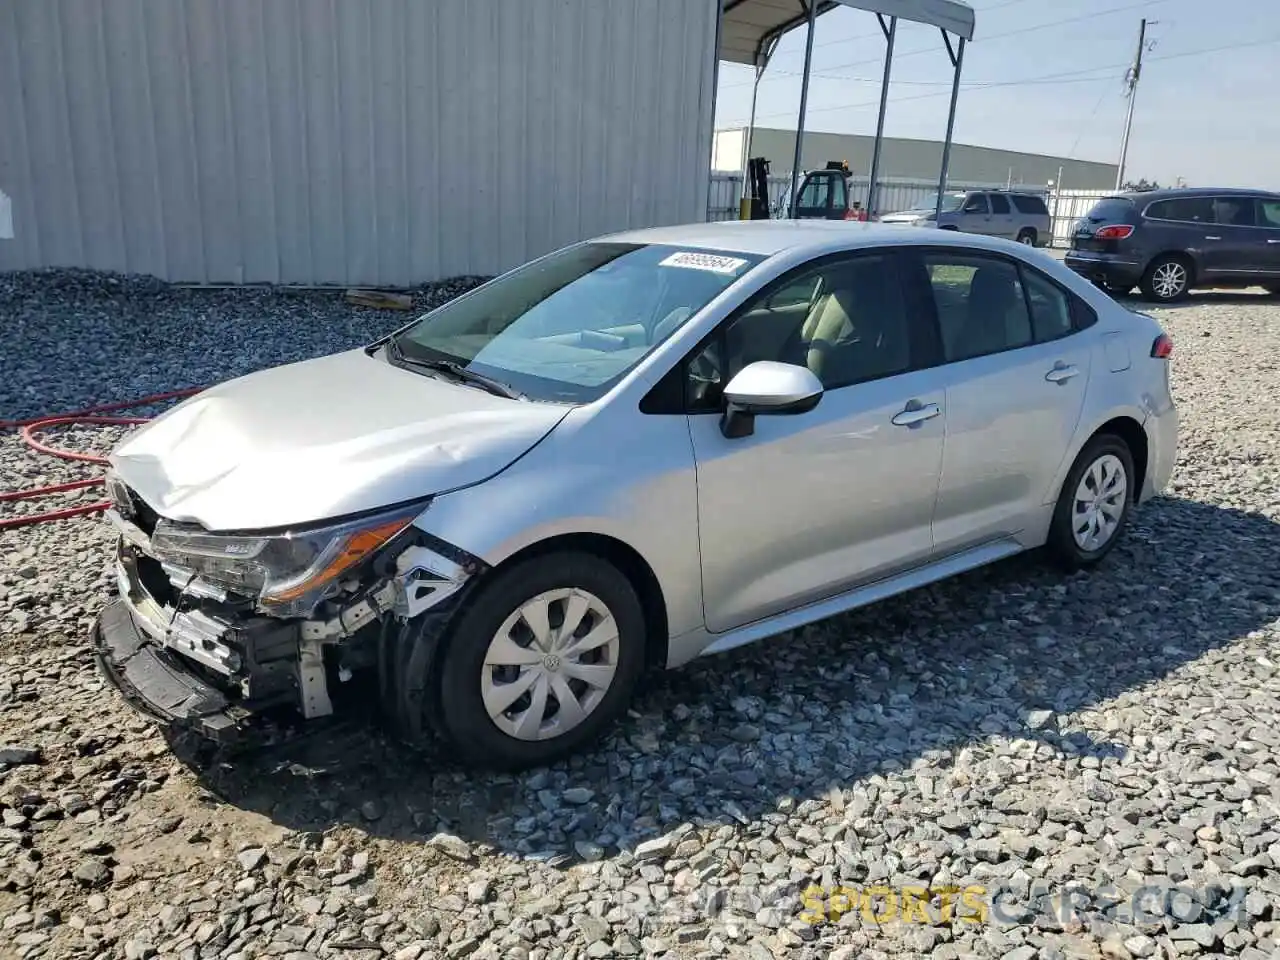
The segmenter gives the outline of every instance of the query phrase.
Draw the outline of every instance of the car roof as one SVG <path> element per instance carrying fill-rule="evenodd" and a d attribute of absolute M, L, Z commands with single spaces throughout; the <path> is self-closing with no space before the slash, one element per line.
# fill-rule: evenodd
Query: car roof
<path fill-rule="evenodd" d="M 1280 199 L 1280 193 L 1261 189 L 1230 187 L 1217 188 L 1213 187 L 1183 187 L 1144 191 L 1117 192 L 1109 197 L 1121 197 L 1136 203 L 1179 197 L 1198 198 L 1209 196 L 1257 196 L 1269 198 Z"/>
<path fill-rule="evenodd" d="M 795 220 L 771 220 L 703 222 L 633 230 L 595 238 L 600 241 L 669 245 L 701 250 L 715 250 L 770 257 L 789 250 L 817 255 L 827 252 L 892 245 L 943 245 L 1006 252 L 1012 248 L 1025 250 L 1025 246 L 1003 239 L 954 231 L 903 227 L 899 225 L 854 221 L 809 219 Z"/>

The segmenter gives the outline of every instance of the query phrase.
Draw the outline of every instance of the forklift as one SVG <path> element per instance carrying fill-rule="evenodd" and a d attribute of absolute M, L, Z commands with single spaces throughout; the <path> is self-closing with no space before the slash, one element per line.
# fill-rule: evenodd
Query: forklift
<path fill-rule="evenodd" d="M 741 198 L 739 216 L 743 220 L 770 219 L 770 206 L 768 184 L 769 161 L 765 157 L 750 158 L 747 163 L 747 194 Z"/>
<path fill-rule="evenodd" d="M 852 176 L 847 161 L 828 161 L 824 169 L 807 172 L 797 190 L 793 218 L 865 221 L 869 217 L 859 201 L 852 201 L 850 183 Z"/>

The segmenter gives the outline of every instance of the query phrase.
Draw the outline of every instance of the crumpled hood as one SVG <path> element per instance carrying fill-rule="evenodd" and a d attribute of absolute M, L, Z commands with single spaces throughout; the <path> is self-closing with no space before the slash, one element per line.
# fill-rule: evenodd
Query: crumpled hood
<path fill-rule="evenodd" d="M 358 349 L 255 373 L 218 385 L 181 403 L 127 437 L 110 455 L 111 467 L 162 517 L 197 523 L 211 530 L 247 530 L 302 525 L 390 505 L 474 484 L 500 472 L 545 436 L 571 408 L 556 404 L 518 401 L 400 368 Z"/>

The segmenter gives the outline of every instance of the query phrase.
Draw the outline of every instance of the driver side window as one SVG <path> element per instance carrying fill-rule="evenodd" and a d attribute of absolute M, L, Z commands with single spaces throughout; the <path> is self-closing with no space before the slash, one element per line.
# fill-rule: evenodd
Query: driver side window
<path fill-rule="evenodd" d="M 906 311 L 892 255 L 877 254 L 832 261 L 783 281 L 748 300 L 688 361 L 686 377 L 686 402 L 689 412 L 720 411 L 724 385 L 750 363 L 768 360 L 808 366 L 828 391 L 906 371 L 910 366 L 910 344 Z"/>

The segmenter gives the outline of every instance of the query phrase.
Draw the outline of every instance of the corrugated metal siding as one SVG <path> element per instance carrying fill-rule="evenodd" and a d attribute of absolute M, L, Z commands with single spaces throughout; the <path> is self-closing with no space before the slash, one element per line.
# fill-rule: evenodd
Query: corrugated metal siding
<path fill-rule="evenodd" d="M 0 269 L 65 264 L 150 273 L 172 281 L 318 283 L 403 285 L 463 273 L 495 273 L 568 242 L 617 229 L 703 219 L 707 204 L 717 9 L 715 0 L 201 0 L 0 0 L 0 187 L 13 199 L 15 239 L 0 242 Z"/>
<path fill-rule="evenodd" d="M 949 175 L 950 181 L 972 183 L 1005 183 L 1012 169 L 1012 182 L 1045 184 L 1056 177 L 1061 166 L 1063 183 L 1072 188 L 1105 189 L 1115 184 L 1116 168 L 1114 164 L 1009 151 L 955 142 L 951 153 Z M 845 160 L 856 173 L 869 173 L 874 144 L 873 136 L 807 131 L 800 160 L 805 169 L 821 167 L 828 161 Z M 917 179 L 938 179 L 943 142 L 886 137 L 882 149 L 881 171 L 884 176 Z M 778 175 L 789 174 L 794 159 L 795 131 L 776 128 L 757 128 L 752 135 L 751 156 L 763 156 L 771 161 L 770 173 Z M 716 138 L 732 137 L 738 130 L 717 131 Z"/>

